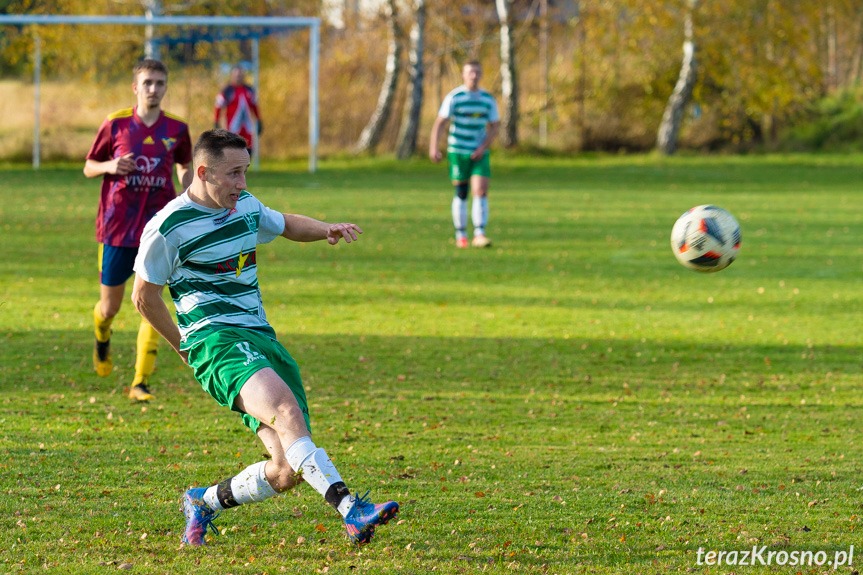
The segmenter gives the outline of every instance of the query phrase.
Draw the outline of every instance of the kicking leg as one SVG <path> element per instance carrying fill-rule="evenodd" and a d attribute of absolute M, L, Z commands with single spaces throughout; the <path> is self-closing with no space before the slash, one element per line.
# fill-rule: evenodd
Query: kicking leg
<path fill-rule="evenodd" d="M 289 468 L 301 473 L 303 479 L 344 517 L 349 535 L 354 542 L 361 545 L 371 540 L 376 525 L 384 524 L 398 513 L 398 504 L 391 501 L 377 506 L 364 498 L 352 497 L 335 466 L 324 450 L 313 443 L 298 402 L 289 387 L 273 369 L 265 368 L 255 373 L 243 386 L 235 402 L 235 406 L 260 421 L 267 422 L 276 432 L 282 445 L 287 446 L 285 456 Z"/>

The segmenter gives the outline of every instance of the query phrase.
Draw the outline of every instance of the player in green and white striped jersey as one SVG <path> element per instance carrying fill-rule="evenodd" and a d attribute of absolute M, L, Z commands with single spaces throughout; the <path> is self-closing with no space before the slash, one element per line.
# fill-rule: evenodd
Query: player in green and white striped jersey
<path fill-rule="evenodd" d="M 207 488 L 193 488 L 184 493 L 183 504 L 187 523 L 183 540 L 192 545 L 202 545 L 214 518 L 223 509 L 266 499 L 306 481 L 343 515 L 350 538 L 359 545 L 370 541 L 376 526 L 387 522 L 397 514 L 399 505 L 392 501 L 379 505 L 351 494 L 324 450 L 312 443 L 307 399 L 296 362 L 279 342 L 266 317 L 257 278 L 256 246 L 281 236 L 299 242 L 326 240 L 334 246 L 341 238 L 351 244 L 363 230 L 351 223 L 330 224 L 299 215 L 283 214 L 267 207 L 246 191 L 245 175 L 250 161 L 244 137 L 219 129 L 203 133 L 194 150 L 194 180 L 186 192 L 169 203 L 145 227 L 135 265 L 136 277 L 132 299 L 139 311 L 195 371 L 195 378 L 218 403 L 242 414 L 243 422 L 256 433 L 270 454 L 272 460 L 255 463 L 234 476 Z M 176 325 L 160 294 L 165 284 L 169 285 L 178 316 Z"/>
<path fill-rule="evenodd" d="M 449 93 L 444 99 L 431 133 L 429 152 L 430 159 L 437 164 L 443 157 L 438 144 L 443 127 L 450 121 L 447 149 L 451 181 L 456 189 L 452 204 L 452 216 L 456 234 L 456 245 L 460 248 L 467 248 L 467 197 L 469 186 L 473 195 L 472 216 L 474 227 L 474 238 L 472 244 L 476 247 L 487 247 L 492 244 L 485 234 L 488 217 L 488 195 L 490 172 L 488 148 L 499 130 L 500 120 L 497 104 L 493 96 L 478 86 L 483 73 L 480 63 L 474 60 L 465 64 L 462 71 L 463 84 Z"/>

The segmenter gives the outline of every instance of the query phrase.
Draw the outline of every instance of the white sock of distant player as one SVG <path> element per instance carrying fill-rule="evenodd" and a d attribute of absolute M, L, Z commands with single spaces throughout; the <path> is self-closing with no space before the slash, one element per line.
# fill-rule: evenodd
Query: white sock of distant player
<path fill-rule="evenodd" d="M 466 230 L 467 226 L 467 212 L 468 204 L 467 199 L 462 199 L 456 195 L 453 197 L 452 208 L 452 214 L 453 224 L 456 231 L 456 239 L 466 238 L 467 234 Z"/>
<path fill-rule="evenodd" d="M 304 437 L 297 440 L 287 448 L 286 455 L 288 462 L 295 471 L 302 472 L 302 478 L 326 499 L 342 516 L 346 517 L 353 505 L 355 499 L 350 493 L 332 462 L 323 449 L 315 446 L 310 437 Z"/>
<path fill-rule="evenodd" d="M 278 494 L 268 481 L 266 477 L 265 468 L 268 461 L 262 461 L 251 465 L 243 470 L 235 476 L 210 487 L 206 491 L 203 497 L 204 502 L 212 508 L 218 510 L 225 509 L 248 503 L 263 501 Z"/>
<path fill-rule="evenodd" d="M 472 208 L 472 219 L 474 227 L 474 236 L 480 235 L 479 236 L 485 235 L 485 228 L 487 224 L 488 216 L 488 199 L 486 195 L 481 197 L 473 197 Z"/>

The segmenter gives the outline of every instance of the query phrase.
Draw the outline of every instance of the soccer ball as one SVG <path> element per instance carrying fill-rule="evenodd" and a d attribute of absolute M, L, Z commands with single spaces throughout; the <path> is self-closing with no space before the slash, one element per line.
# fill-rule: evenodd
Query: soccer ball
<path fill-rule="evenodd" d="M 728 211 L 714 205 L 701 205 L 692 208 L 679 217 L 674 225 L 671 234 L 671 245 L 674 255 L 681 264 L 690 269 L 701 272 L 716 272 L 725 268 L 734 261 L 740 248 L 741 238 L 740 226 L 736 220 Z"/>

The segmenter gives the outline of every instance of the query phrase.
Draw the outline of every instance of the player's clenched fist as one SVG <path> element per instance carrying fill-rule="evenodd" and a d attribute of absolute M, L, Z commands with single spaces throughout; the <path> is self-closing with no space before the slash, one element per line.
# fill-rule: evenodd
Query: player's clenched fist
<path fill-rule="evenodd" d="M 116 158 L 113 163 L 112 170 L 110 170 L 110 174 L 122 175 L 126 175 L 136 170 L 136 165 L 133 159 L 134 154 L 130 152 L 122 156 Z"/>

